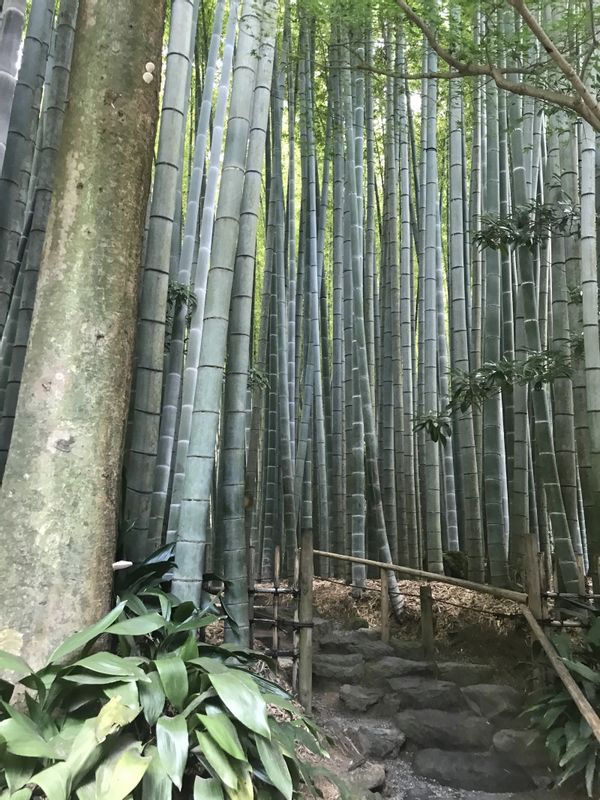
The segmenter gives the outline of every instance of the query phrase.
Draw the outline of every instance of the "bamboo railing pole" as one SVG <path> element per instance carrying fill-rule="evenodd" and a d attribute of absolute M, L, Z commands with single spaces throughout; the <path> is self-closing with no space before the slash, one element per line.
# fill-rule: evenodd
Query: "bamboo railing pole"
<path fill-rule="evenodd" d="M 467 589 L 513 601 L 522 604 L 528 602 L 526 593 L 473 582 L 467 580 L 445 576 L 417 569 L 373 560 L 365 559 L 318 550 L 314 550 L 315 555 L 332 558 L 353 563 L 359 563 L 414 577 L 420 579 L 457 586 Z"/>
<path fill-rule="evenodd" d="M 554 647 L 527 606 L 523 605 L 521 609 L 532 631 L 544 650 L 557 674 L 582 715 L 590 727 L 596 739 L 600 743 L 600 718 L 583 693 L 558 655 Z"/>

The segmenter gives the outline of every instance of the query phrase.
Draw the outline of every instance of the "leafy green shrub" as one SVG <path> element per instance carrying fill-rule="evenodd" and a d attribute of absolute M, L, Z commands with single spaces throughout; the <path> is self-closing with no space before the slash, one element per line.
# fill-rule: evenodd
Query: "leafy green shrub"
<path fill-rule="evenodd" d="M 22 659 L 0 650 L 0 669 L 14 675 L 14 682 L 0 681 L 0 799 L 27 800 L 44 796 L 49 800 L 134 800 L 282 798 L 315 795 L 314 779 L 327 771 L 307 764 L 297 754 L 299 744 L 320 758 L 326 755 L 316 729 L 278 686 L 253 671 L 261 657 L 243 647 L 199 643 L 197 632 L 219 618 L 215 603 L 201 610 L 189 602 L 181 602 L 160 585 L 172 562 L 165 549 L 154 558 L 128 570 L 129 589 L 121 591 L 117 604 L 102 620 L 65 640 L 52 654 L 44 668 L 34 673 Z M 99 637 L 115 646 L 97 651 Z M 20 702 L 11 701 L 15 686 L 20 687 Z"/>
<path fill-rule="evenodd" d="M 530 715 L 532 724 L 544 734 L 547 749 L 561 772 L 559 783 L 563 784 L 568 780 L 577 776 L 584 780 L 589 797 L 597 797 L 600 789 L 600 746 L 587 722 L 582 718 L 580 712 L 561 682 L 557 682 L 551 689 L 541 693 L 535 705 L 524 712 Z M 591 628 L 587 631 L 581 648 L 575 653 L 572 640 L 566 633 L 554 634 L 552 638 L 558 653 L 592 706 L 600 712 L 600 618 L 596 618 Z"/>

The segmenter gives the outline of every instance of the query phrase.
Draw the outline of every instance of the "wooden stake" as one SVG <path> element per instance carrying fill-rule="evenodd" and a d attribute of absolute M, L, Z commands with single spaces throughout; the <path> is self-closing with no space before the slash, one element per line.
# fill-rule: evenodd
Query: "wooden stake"
<path fill-rule="evenodd" d="M 298 593 L 300 582 L 300 557 L 301 553 L 300 549 L 296 549 L 294 560 L 294 567 L 293 588 L 296 593 L 294 608 L 294 621 L 299 623 L 299 616 Z M 299 641 L 298 628 L 294 625 L 293 636 L 293 648 L 294 656 L 292 670 L 292 689 L 294 693 L 298 694 L 298 665 Z"/>
<path fill-rule="evenodd" d="M 383 642 L 389 642 L 391 637 L 390 622 L 390 605 L 389 590 L 388 571 L 382 569 L 380 574 L 381 576 L 381 638 Z"/>
<path fill-rule="evenodd" d="M 422 640 L 424 655 L 427 660 L 434 660 L 435 656 L 435 644 L 434 623 L 432 593 L 430 584 L 420 586 L 421 625 L 422 631 Z"/>
<path fill-rule="evenodd" d="M 312 664 L 313 646 L 312 633 L 313 611 L 313 577 L 314 573 L 313 554 L 313 529 L 304 529 L 301 534 L 300 573 L 299 620 L 300 627 L 299 632 L 299 699 L 306 712 L 310 714 L 312 710 Z"/>
<path fill-rule="evenodd" d="M 272 630 L 272 645 L 275 667 L 275 671 L 277 674 L 278 668 L 279 634 L 278 621 L 279 623 L 279 596 L 277 590 L 273 596 L 273 616 L 274 622 Z M 275 590 L 279 589 L 280 581 L 280 574 L 281 552 L 278 544 L 274 551 L 274 586 Z"/>
<path fill-rule="evenodd" d="M 543 618 L 541 579 L 540 578 L 539 559 L 536 540 L 534 536 L 530 534 L 525 537 L 526 575 L 526 585 L 528 598 L 527 603 L 534 617 L 539 620 Z"/>

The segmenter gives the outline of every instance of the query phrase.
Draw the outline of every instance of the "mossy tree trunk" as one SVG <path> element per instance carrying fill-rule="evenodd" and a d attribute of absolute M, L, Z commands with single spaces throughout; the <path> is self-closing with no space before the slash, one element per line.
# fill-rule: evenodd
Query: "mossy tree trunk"
<path fill-rule="evenodd" d="M 82 0 L 79 12 L 69 98 L 57 166 L 56 181 L 12 443 L 0 496 L 0 561 L 7 566 L 0 587 L 0 647 L 22 654 L 34 666 L 41 664 L 59 640 L 99 618 L 110 603 L 111 565 L 114 555 L 124 427 L 130 390 L 142 235 L 148 195 L 157 118 L 164 0 L 122 0 L 118 4 Z M 147 62 L 156 64 L 151 82 L 145 72 Z"/>

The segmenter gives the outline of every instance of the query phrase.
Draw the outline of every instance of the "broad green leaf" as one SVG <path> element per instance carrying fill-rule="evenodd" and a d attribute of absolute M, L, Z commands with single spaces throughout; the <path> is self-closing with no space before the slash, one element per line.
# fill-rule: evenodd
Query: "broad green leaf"
<path fill-rule="evenodd" d="M 176 631 L 179 632 L 201 629 L 217 621 L 219 618 L 213 615 L 205 616 L 198 614 L 176 625 Z"/>
<path fill-rule="evenodd" d="M 292 779 L 287 764 L 278 747 L 271 741 L 269 741 L 260 736 L 254 736 L 258 753 L 270 781 L 281 793 L 287 800 L 291 800 L 293 792 L 293 786 Z"/>
<path fill-rule="evenodd" d="M 0 735 L 6 742 L 7 750 L 14 755 L 19 756 L 35 758 L 55 758 L 54 749 L 51 744 L 42 738 L 33 727 L 24 724 L 18 719 L 10 718 L 0 722 Z"/>
<path fill-rule="evenodd" d="M 226 714 L 222 713 L 211 715 L 197 714 L 197 716 L 213 739 L 219 744 L 222 749 L 230 755 L 237 759 L 246 760 L 246 756 L 241 745 L 237 731 L 234 725 Z"/>
<path fill-rule="evenodd" d="M 9 800 L 30 800 L 33 792 L 31 788 L 25 787 L 13 793 L 8 796 Z"/>
<path fill-rule="evenodd" d="M 10 700 L 14 691 L 14 685 L 6 680 L 0 678 L 0 699 L 8 703 Z"/>
<path fill-rule="evenodd" d="M 586 638 L 588 642 L 592 645 L 596 647 L 600 647 L 600 617 L 595 617 L 587 633 Z"/>
<path fill-rule="evenodd" d="M 138 715 L 141 709 L 139 707 L 131 709 L 127 706 L 118 698 L 112 698 L 101 710 L 96 719 L 95 728 L 95 735 L 100 743 L 109 735 L 133 721 Z"/>
<path fill-rule="evenodd" d="M 9 789 L 13 794 L 24 787 L 39 766 L 37 759 L 15 756 L 8 753 L 3 753 L 0 759 L 0 763 L 4 772 L 4 776 Z"/>
<path fill-rule="evenodd" d="M 81 729 L 73 740 L 71 747 L 66 758 L 66 762 L 73 776 L 73 781 L 76 784 L 86 776 L 90 770 L 94 769 L 102 756 L 102 749 L 101 744 L 96 734 L 96 730 L 97 719 L 92 718 L 85 721 Z"/>
<path fill-rule="evenodd" d="M 84 672 L 79 673 L 73 673 L 62 676 L 62 680 L 82 686 L 98 686 L 109 685 L 126 681 L 134 681 L 139 680 L 132 676 L 125 676 L 103 675 Z"/>
<path fill-rule="evenodd" d="M 174 717 L 168 717 L 164 716 L 159 719 L 156 726 L 156 734 L 158 751 L 161 759 L 173 783 L 181 790 L 183 775 L 188 758 L 189 740 L 186 719 L 182 714 Z"/>
<path fill-rule="evenodd" d="M 552 727 L 559 717 L 560 717 L 564 710 L 562 706 L 558 707 L 554 707 L 549 709 L 542 717 L 541 724 L 544 730 L 547 730 Z"/>
<path fill-rule="evenodd" d="M 559 762 L 559 766 L 563 767 L 577 757 L 587 749 L 588 745 L 587 739 L 578 739 L 571 742 L 562 758 Z"/>
<path fill-rule="evenodd" d="M 196 731 L 200 752 L 211 768 L 214 772 L 225 785 L 231 789 L 235 789 L 238 784 L 238 777 L 229 757 L 216 743 L 208 734 L 204 732 Z"/>
<path fill-rule="evenodd" d="M 59 762 L 44 770 L 31 778 L 29 782 L 37 785 L 42 789 L 48 800 L 68 800 L 71 790 L 72 775 L 69 768 L 65 762 Z"/>
<path fill-rule="evenodd" d="M 594 781 L 596 769 L 597 752 L 595 750 L 590 755 L 587 762 L 585 772 L 585 779 L 586 789 L 589 797 L 592 798 L 593 794 Z"/>
<path fill-rule="evenodd" d="M 234 764 L 234 768 L 238 776 L 238 783 L 235 789 L 227 789 L 227 795 L 230 800 L 254 800 L 255 795 L 250 766 L 237 761 Z"/>
<path fill-rule="evenodd" d="M 172 800 L 172 781 L 158 752 L 158 750 L 153 744 L 145 749 L 145 755 L 151 758 L 150 764 L 143 778 L 142 785 L 142 800 Z"/>
<path fill-rule="evenodd" d="M 210 680 L 221 700 L 229 710 L 244 726 L 270 740 L 270 731 L 267 719 L 267 706 L 260 692 L 250 679 L 246 679 L 239 673 L 230 669 L 227 673 L 214 673 L 209 675 Z"/>
<path fill-rule="evenodd" d="M 156 659 L 155 664 L 160 677 L 165 694 L 168 699 L 177 711 L 181 711 L 183 707 L 189 691 L 188 684 L 188 677 L 185 663 L 178 657 L 173 656 Z"/>
<path fill-rule="evenodd" d="M 208 699 L 216 697 L 216 692 L 211 685 L 210 688 L 205 691 L 195 695 L 192 695 L 189 703 L 185 707 L 181 713 L 187 718 L 192 712 Z"/>
<path fill-rule="evenodd" d="M 575 673 L 587 680 L 593 683 L 600 684 L 600 673 L 593 670 L 581 662 L 569 660 L 563 657 L 563 661 L 570 671 Z"/>
<path fill-rule="evenodd" d="M 129 677 L 143 680 L 147 677 L 144 672 L 138 665 L 140 659 L 128 659 L 122 658 L 112 653 L 103 651 L 88 656 L 74 663 L 72 667 L 78 667 L 92 672 L 96 672 L 106 676 Z"/>
<path fill-rule="evenodd" d="M 172 622 L 178 625 L 193 616 L 198 616 L 199 613 L 195 604 L 191 601 L 183 601 L 173 609 L 172 616 Z"/>
<path fill-rule="evenodd" d="M 96 800 L 96 783 L 94 779 L 90 781 L 85 783 L 78 787 L 76 793 L 78 800 Z"/>
<path fill-rule="evenodd" d="M 121 614 L 125 606 L 125 603 L 120 603 L 114 608 L 107 615 L 91 626 L 69 637 L 53 651 L 48 661 L 51 664 L 63 659 L 64 657 L 82 649 L 87 644 L 105 632 Z"/>
<path fill-rule="evenodd" d="M 148 675 L 150 681 L 139 685 L 140 704 L 141 703 L 145 718 L 149 725 L 154 725 L 163 711 L 166 699 L 161 680 L 157 672 L 152 671 Z"/>
<path fill-rule="evenodd" d="M 124 682 L 109 687 L 104 690 L 104 693 L 108 698 L 119 697 L 125 705 L 131 708 L 139 708 L 140 704 L 139 690 L 137 682 Z"/>
<path fill-rule="evenodd" d="M 141 743 L 137 742 L 128 746 L 125 750 L 116 753 L 100 765 L 96 774 L 96 800 L 124 800 L 141 782 L 149 766 L 151 758 L 140 755 Z"/>
<path fill-rule="evenodd" d="M 218 673 L 226 673 L 231 669 L 222 662 L 214 657 L 200 657 L 196 658 L 190 659 L 190 663 L 200 667 L 204 671 L 209 674 Z M 229 654 L 223 654 L 223 658 L 227 658 Z"/>
<path fill-rule="evenodd" d="M 194 800 L 224 800 L 224 795 L 220 784 L 218 780 L 214 778 L 204 779 L 196 776 L 194 786 Z"/>
<path fill-rule="evenodd" d="M 152 613 L 134 617 L 112 625 L 105 633 L 116 635 L 137 636 L 151 633 L 161 628 L 165 627 L 165 619 L 159 613 Z"/>
<path fill-rule="evenodd" d="M 18 675 L 18 679 L 32 673 L 32 670 L 25 660 L 18 656 L 0 649 L 0 671 L 8 671 L 16 673 Z"/>

